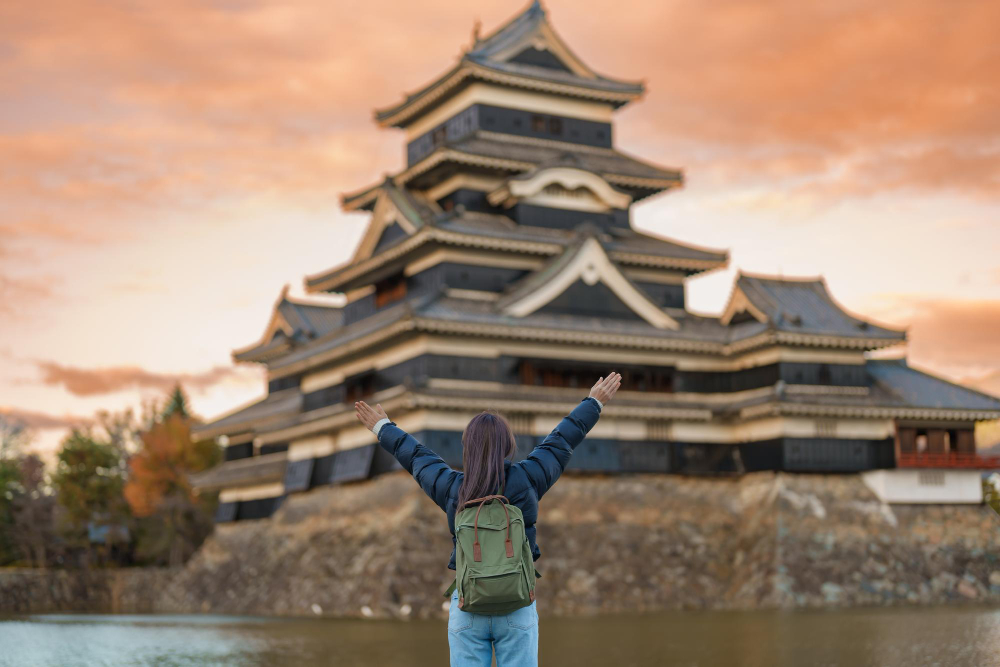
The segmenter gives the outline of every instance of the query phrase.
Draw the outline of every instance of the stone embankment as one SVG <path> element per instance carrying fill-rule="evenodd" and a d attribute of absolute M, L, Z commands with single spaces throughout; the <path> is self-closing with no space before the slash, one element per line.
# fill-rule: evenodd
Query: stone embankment
<path fill-rule="evenodd" d="M 152 613 L 158 610 L 159 592 L 178 572 L 169 570 L 132 568 L 134 569 L 84 571 L 66 570 L 0 569 L 0 614 L 77 613 Z"/>
<path fill-rule="evenodd" d="M 742 609 L 872 605 L 906 605 L 975 602 L 1000 603 L 1000 518 L 986 506 L 883 506 L 857 477 L 760 473 L 732 479 L 704 479 L 661 475 L 565 477 L 544 497 L 537 534 L 543 557 L 535 564 L 543 575 L 538 588 L 540 613 L 568 615 L 682 609 Z M 451 545 L 443 514 L 403 472 L 361 484 L 321 489 L 291 497 L 270 520 L 221 525 L 183 570 L 134 574 L 135 581 L 117 581 L 117 594 L 87 591 L 84 596 L 110 610 L 113 599 L 121 611 L 404 617 L 443 616 L 441 590 L 450 582 L 446 564 Z M 42 596 L 61 609 L 80 609 L 72 591 L 82 586 L 66 584 L 66 594 Z M 13 584 L 0 573 L 0 611 L 13 611 L 6 602 Z M 135 584 L 143 575 L 156 584 L 144 587 Z M 112 576 L 93 585 L 111 587 Z"/>

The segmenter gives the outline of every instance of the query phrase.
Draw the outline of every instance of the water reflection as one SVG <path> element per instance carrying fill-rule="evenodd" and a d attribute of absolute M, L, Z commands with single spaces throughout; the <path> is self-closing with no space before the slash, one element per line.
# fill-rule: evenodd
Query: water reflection
<path fill-rule="evenodd" d="M 558 667 L 674 665 L 688 667 L 744 665 L 748 667 L 848 666 L 913 667 L 921 666 L 974 667 L 1000 663 L 1000 610 L 977 608 L 851 610 L 820 612 L 698 612 L 571 619 L 542 618 L 541 664 Z M 274 665 L 401 666 L 423 667 L 447 664 L 446 626 L 440 621 L 386 622 L 338 620 L 307 620 L 209 616 L 137 616 L 49 615 L 0 620 L 0 665 L 43 667 L 157 665 L 201 667 L 207 665 L 270 666 Z"/>

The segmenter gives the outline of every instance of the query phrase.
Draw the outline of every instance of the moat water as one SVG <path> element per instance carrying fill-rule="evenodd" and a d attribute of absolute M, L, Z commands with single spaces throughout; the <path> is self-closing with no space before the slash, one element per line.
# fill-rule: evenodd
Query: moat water
<path fill-rule="evenodd" d="M 677 612 L 629 616 L 574 618 L 541 618 L 541 663 L 547 667 L 634 666 L 730 667 L 870 666 L 887 667 L 981 667 L 1000 664 L 1000 608 L 869 609 L 805 612 Z M 39 615 L 0 619 L 0 665 L 23 667 L 120 666 L 313 666 L 437 667 L 448 663 L 445 621 L 412 621 L 408 622 L 175 615 L 159 616 Z"/>

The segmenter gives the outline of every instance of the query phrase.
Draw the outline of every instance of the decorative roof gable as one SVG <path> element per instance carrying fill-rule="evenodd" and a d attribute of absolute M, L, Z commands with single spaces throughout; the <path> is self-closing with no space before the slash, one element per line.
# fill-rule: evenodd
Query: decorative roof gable
<path fill-rule="evenodd" d="M 263 335 L 257 342 L 247 347 L 233 351 L 232 355 L 235 361 L 266 362 L 283 354 L 297 344 L 319 337 L 342 325 L 343 321 L 343 311 L 339 305 L 308 302 L 290 299 L 287 294 L 289 287 L 285 285 L 272 311 L 271 317 Z"/>
<path fill-rule="evenodd" d="M 546 52 L 566 71 L 583 78 L 594 80 L 600 77 L 578 57 L 558 35 L 548 21 L 546 12 L 541 3 L 534 0 L 526 10 L 482 39 L 477 39 L 471 50 L 466 57 L 488 64 L 518 62 L 543 67 L 547 58 L 540 58 L 534 61 L 524 55 L 529 49 L 539 52 Z"/>
<path fill-rule="evenodd" d="M 667 190 L 680 187 L 683 183 L 683 174 L 680 170 L 661 167 L 638 159 L 614 148 L 591 147 L 562 142 L 483 131 L 478 131 L 459 140 L 447 142 L 413 165 L 393 177 L 398 185 L 419 188 L 428 187 L 427 175 L 433 183 L 439 179 L 434 170 L 442 165 L 479 168 L 517 173 L 532 172 L 537 169 L 551 164 L 572 162 L 574 166 L 599 175 L 618 189 L 630 192 L 635 200 Z M 371 201 L 373 187 L 345 199 L 345 207 L 348 201 Z"/>
<path fill-rule="evenodd" d="M 628 209 L 632 201 L 631 195 L 615 188 L 599 175 L 575 166 L 576 159 L 573 164 L 557 164 L 546 166 L 507 179 L 503 185 L 488 195 L 487 199 L 491 205 L 509 207 L 523 199 L 536 198 L 555 189 L 561 194 L 572 195 L 584 191 L 590 195 L 586 198 L 576 197 L 553 205 L 558 208 L 581 208 L 591 210 Z"/>
<path fill-rule="evenodd" d="M 383 126 L 405 127 L 414 119 L 472 79 L 496 84 L 598 101 L 619 107 L 641 96 L 645 89 L 641 82 L 615 79 L 599 75 L 579 58 L 554 31 L 541 4 L 535 0 L 520 14 L 484 38 L 477 38 L 471 49 L 465 52 L 454 67 L 398 104 L 376 111 L 376 120 Z"/>
<path fill-rule="evenodd" d="M 660 329 L 678 329 L 680 324 L 654 303 L 624 275 L 610 259 L 601 244 L 593 234 L 584 234 L 580 240 L 537 272 L 526 277 L 496 303 L 496 307 L 505 314 L 517 317 L 522 317 L 537 311 L 563 293 L 578 281 L 590 286 L 601 282 L 641 318 Z"/>
<path fill-rule="evenodd" d="M 412 235 L 427 224 L 439 210 L 436 204 L 426 201 L 418 195 L 395 185 L 391 178 L 387 177 L 381 186 L 352 197 L 345 197 L 343 201 L 345 210 L 357 210 L 372 206 L 373 214 L 359 245 L 350 262 L 358 262 L 371 256 L 388 228 L 397 225 L 408 235 Z"/>

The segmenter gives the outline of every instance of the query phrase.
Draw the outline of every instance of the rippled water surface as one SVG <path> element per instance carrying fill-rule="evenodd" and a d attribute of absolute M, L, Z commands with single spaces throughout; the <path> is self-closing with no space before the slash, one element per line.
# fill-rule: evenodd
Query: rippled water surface
<path fill-rule="evenodd" d="M 541 664 L 551 667 L 678 665 L 687 667 L 758 666 L 764 667 L 835 666 L 915 667 L 919 666 L 972 667 L 1000 665 L 1000 609 L 962 608 L 849 610 L 821 612 L 697 612 L 573 619 L 542 618 L 541 626 Z M 139 665 L 176 666 L 234 665 L 239 666 L 306 665 L 434 667 L 447 664 L 446 624 L 442 621 L 383 622 L 379 621 L 303 620 L 210 616 L 45 615 L 0 619 L 0 665 L 40 667 L 90 665 L 111 667 Z"/>

